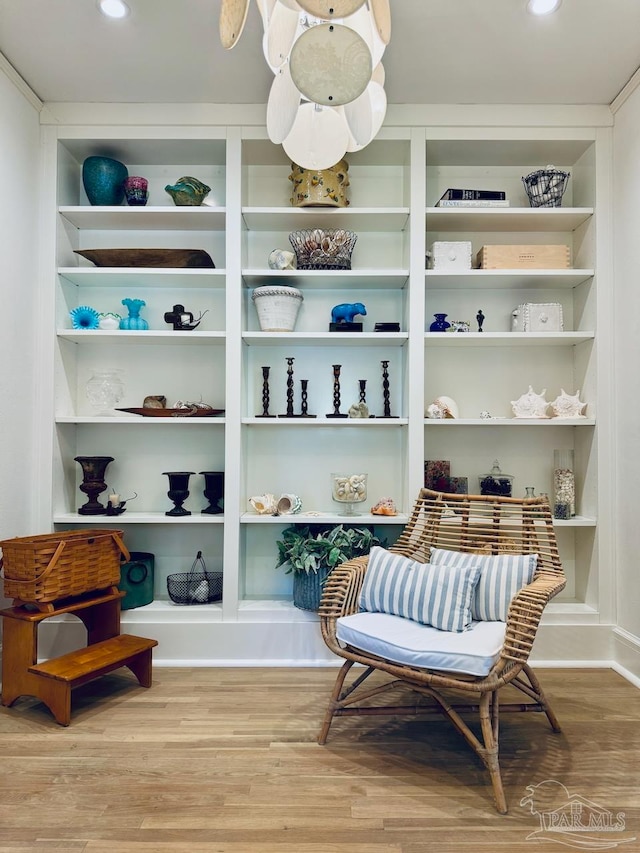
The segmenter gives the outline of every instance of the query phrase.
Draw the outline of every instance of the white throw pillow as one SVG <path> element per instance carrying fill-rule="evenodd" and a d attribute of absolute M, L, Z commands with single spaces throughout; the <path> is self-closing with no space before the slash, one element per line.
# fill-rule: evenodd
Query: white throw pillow
<path fill-rule="evenodd" d="M 475 593 L 471 608 L 473 619 L 481 621 L 506 621 L 510 602 L 517 592 L 532 581 L 537 565 L 537 554 L 528 554 L 522 555 L 507 553 L 495 555 L 482 555 L 449 551 L 443 549 L 431 548 L 431 562 L 435 565 L 457 569 L 469 566 L 481 566 L 480 578 L 475 589 Z"/>
<path fill-rule="evenodd" d="M 380 612 L 404 617 L 445 631 L 458 632 L 466 630 L 471 624 L 471 604 L 480 575 L 480 563 L 470 563 L 460 568 L 420 563 L 380 547 L 373 547 L 370 552 L 368 565 L 359 600 L 360 609 L 369 612 Z"/>

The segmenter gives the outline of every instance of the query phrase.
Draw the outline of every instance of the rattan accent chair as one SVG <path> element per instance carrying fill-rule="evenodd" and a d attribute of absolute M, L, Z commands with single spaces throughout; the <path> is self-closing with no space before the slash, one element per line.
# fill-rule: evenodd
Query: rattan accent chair
<path fill-rule="evenodd" d="M 431 547 L 472 554 L 538 554 L 533 580 L 517 592 L 509 604 L 503 643 L 487 674 L 481 676 L 417 667 L 398 662 L 380 653 L 374 654 L 340 641 L 340 618 L 359 612 L 359 597 L 369 560 L 369 556 L 353 559 L 334 569 L 326 582 L 319 611 L 322 636 L 329 649 L 345 660 L 338 675 L 318 739 L 324 745 L 334 716 L 442 713 L 446 715 L 478 755 L 490 773 L 497 811 L 506 814 L 507 806 L 499 766 L 499 711 L 537 711 L 545 713 L 554 732 L 561 731 L 558 722 L 527 662 L 545 606 L 565 585 L 550 509 L 545 498 L 522 499 L 448 494 L 422 489 L 407 524 L 397 542 L 387 550 L 424 563 L 430 562 Z M 408 705 L 384 706 L 370 700 L 398 687 L 409 688 L 432 701 Z M 521 691 L 529 701 L 499 705 L 499 690 L 508 684 Z M 479 712 L 480 737 L 460 715 L 466 711 Z M 379 671 L 392 677 L 381 684 L 365 683 L 370 675 Z M 365 666 L 349 684 L 344 680 L 355 663 Z M 450 690 L 465 702 L 461 704 L 444 695 Z"/>

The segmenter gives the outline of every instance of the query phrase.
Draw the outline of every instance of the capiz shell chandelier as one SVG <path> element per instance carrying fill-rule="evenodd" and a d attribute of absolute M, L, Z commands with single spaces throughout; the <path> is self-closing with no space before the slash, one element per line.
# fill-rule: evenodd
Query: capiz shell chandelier
<path fill-rule="evenodd" d="M 386 113 L 385 77 L 382 58 L 391 34 L 390 0 L 256 0 L 263 23 L 263 54 L 274 75 L 267 105 L 266 123 L 270 141 L 282 145 L 290 160 L 308 169 L 326 169 L 338 162 L 348 152 L 358 151 L 370 143 L 379 131 Z M 222 0 L 220 14 L 220 38 L 224 49 L 231 49 L 238 41 L 245 23 L 250 0 Z"/>

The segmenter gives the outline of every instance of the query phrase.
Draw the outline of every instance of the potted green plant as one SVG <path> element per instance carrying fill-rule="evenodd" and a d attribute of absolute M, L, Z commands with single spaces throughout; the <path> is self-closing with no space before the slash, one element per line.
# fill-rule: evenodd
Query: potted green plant
<path fill-rule="evenodd" d="M 293 602 L 296 607 L 307 610 L 317 611 L 319 607 L 323 584 L 333 568 L 352 558 L 368 554 L 372 547 L 383 544 L 379 538 L 375 536 L 371 528 L 339 525 L 325 529 L 320 525 L 293 525 L 283 530 L 282 539 L 277 541 L 278 557 L 277 568 L 285 565 L 287 573 L 293 573 Z"/>

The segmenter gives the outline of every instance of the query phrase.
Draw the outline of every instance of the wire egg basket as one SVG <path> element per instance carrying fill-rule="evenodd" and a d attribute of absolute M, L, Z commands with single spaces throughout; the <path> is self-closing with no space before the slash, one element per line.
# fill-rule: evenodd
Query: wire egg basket
<path fill-rule="evenodd" d="M 358 237 L 354 232 L 342 229 L 317 229 L 311 229 L 294 231 L 288 236 L 297 258 L 297 269 L 310 270 L 323 270 L 327 269 L 342 270 L 350 270 L 352 252 Z"/>
<path fill-rule="evenodd" d="M 545 169 L 541 169 L 521 178 L 523 182 L 531 207 L 560 207 L 564 193 L 566 189 L 570 173 L 564 171 L 548 165 Z"/>
<path fill-rule="evenodd" d="M 222 600 L 222 584 L 223 572 L 208 572 L 201 552 L 199 550 L 189 572 L 171 574 L 167 576 L 167 588 L 169 596 L 174 603 L 182 605 L 189 605 L 206 604 Z"/>

